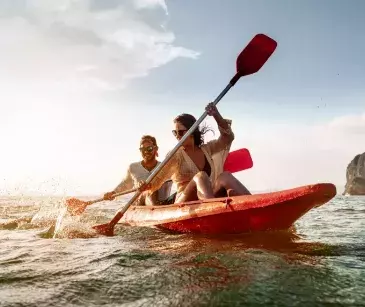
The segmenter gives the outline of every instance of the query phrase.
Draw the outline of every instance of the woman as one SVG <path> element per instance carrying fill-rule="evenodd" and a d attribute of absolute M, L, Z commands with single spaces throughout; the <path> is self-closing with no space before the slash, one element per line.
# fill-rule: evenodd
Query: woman
<path fill-rule="evenodd" d="M 138 183 L 147 179 L 155 168 L 162 162 L 157 161 L 158 153 L 158 146 L 155 137 L 149 135 L 145 135 L 141 137 L 139 150 L 140 150 L 142 156 L 142 160 L 130 164 L 123 179 L 113 191 L 105 193 L 103 198 L 106 200 L 113 200 L 116 193 L 123 192 L 138 187 Z M 140 197 L 136 200 L 135 204 L 140 205 L 158 205 L 160 201 L 168 197 L 172 184 L 171 180 L 167 179 L 164 185 L 160 190 L 156 191 L 150 195 L 146 195 L 149 193 L 142 193 Z M 168 193 L 166 196 L 163 192 Z"/>
<path fill-rule="evenodd" d="M 148 191 L 148 193 L 152 193 L 158 189 L 165 181 L 171 178 L 177 187 L 177 193 L 175 203 L 178 203 L 200 199 L 205 199 L 217 197 L 222 197 L 222 191 L 230 196 L 247 194 L 251 194 L 231 173 L 225 172 L 217 173 L 213 161 L 212 156 L 220 153 L 229 150 L 231 144 L 234 139 L 234 135 L 228 122 L 221 115 L 213 103 L 209 103 L 206 109 L 208 115 L 213 116 L 217 123 L 220 133 L 220 137 L 205 144 L 203 136 L 207 130 L 197 128 L 186 140 L 164 167 L 154 178 L 148 186 L 145 182 L 140 182 L 139 187 L 140 191 Z M 179 141 L 184 135 L 194 124 L 196 120 L 191 114 L 182 114 L 174 119 L 174 128 L 173 133 Z"/>

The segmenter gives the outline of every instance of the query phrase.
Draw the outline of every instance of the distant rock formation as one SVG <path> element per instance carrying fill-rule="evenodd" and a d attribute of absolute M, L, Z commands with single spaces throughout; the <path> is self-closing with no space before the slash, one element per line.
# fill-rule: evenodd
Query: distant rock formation
<path fill-rule="evenodd" d="M 364 153 L 356 155 L 350 163 L 348 164 L 346 172 L 346 185 L 344 190 L 343 195 L 347 194 L 350 195 L 365 195 L 365 151 Z"/>

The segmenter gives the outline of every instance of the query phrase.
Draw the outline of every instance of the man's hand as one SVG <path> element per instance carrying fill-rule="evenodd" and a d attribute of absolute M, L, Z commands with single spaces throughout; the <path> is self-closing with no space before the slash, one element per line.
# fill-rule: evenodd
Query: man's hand
<path fill-rule="evenodd" d="M 108 192 L 104 194 L 103 199 L 106 200 L 111 200 L 115 199 L 114 192 Z"/>

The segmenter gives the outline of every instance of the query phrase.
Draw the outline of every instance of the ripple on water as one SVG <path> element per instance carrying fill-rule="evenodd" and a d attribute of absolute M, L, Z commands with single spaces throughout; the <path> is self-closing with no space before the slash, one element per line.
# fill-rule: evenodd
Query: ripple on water
<path fill-rule="evenodd" d="M 220 236 L 174 234 L 151 228 L 117 227 L 115 237 L 69 237 L 66 230 L 58 238 L 52 239 L 41 235 L 47 227 L 39 226 L 34 227 L 18 226 L 10 230 L 0 230 L 0 306 L 56 306 L 65 305 L 98 306 L 102 305 L 113 306 L 321 306 L 325 305 L 344 306 L 360 306 L 365 300 L 365 269 L 364 218 L 365 201 L 360 198 L 338 197 L 329 204 L 311 211 L 296 223 L 295 228 L 289 232 L 281 232 Z M 98 208 L 94 211 L 90 210 L 77 221 L 82 227 L 105 222 L 115 212 Z M 13 207 L 7 214 L 14 218 L 18 214 Z M 21 212 L 26 212 L 24 203 Z"/>

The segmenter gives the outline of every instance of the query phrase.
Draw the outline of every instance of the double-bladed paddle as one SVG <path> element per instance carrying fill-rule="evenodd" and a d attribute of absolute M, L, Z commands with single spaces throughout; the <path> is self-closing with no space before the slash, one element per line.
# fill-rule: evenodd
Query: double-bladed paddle
<path fill-rule="evenodd" d="M 253 165 L 252 159 L 250 153 L 248 149 L 242 148 L 229 153 L 225 161 L 224 167 L 224 171 L 227 171 L 233 173 L 245 170 L 251 168 Z M 71 198 L 66 201 L 66 205 L 67 209 L 71 216 L 80 215 L 85 211 L 86 207 L 98 202 L 104 201 L 104 198 L 100 198 L 95 200 L 89 201 L 83 201 L 79 199 L 75 198 Z M 119 193 L 115 193 L 113 196 L 114 198 L 120 196 L 128 194 L 136 191 L 138 189 L 131 189 Z"/>
<path fill-rule="evenodd" d="M 277 46 L 277 42 L 264 34 L 257 34 L 242 51 L 239 55 L 236 61 L 236 73 L 224 90 L 220 93 L 213 103 L 215 106 L 225 95 L 236 83 L 241 77 L 253 74 L 259 71 L 273 53 Z M 114 231 L 114 227 L 123 216 L 124 214 L 132 204 L 140 196 L 141 192 L 138 190 L 134 195 L 115 215 L 109 223 L 93 226 L 94 229 L 100 234 L 108 236 L 112 236 Z M 206 110 L 201 116 L 185 134 L 174 148 L 164 160 L 151 174 L 146 181 L 148 185 L 159 172 L 168 162 L 186 140 L 207 116 Z"/>

